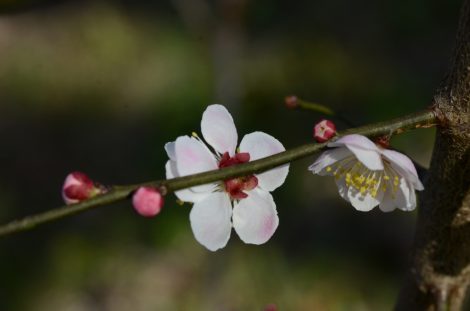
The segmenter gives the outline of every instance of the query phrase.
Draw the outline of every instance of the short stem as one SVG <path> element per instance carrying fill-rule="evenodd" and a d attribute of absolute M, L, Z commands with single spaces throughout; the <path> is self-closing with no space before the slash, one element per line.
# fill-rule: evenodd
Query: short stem
<path fill-rule="evenodd" d="M 332 109 L 327 106 L 316 103 L 303 100 L 304 99 L 297 98 L 298 106 L 302 109 L 309 110 L 321 113 L 327 116 L 330 116 L 340 121 L 346 125 L 350 127 L 354 127 L 355 126 L 353 122 L 352 122 L 342 114 L 339 112 Z"/>
<path fill-rule="evenodd" d="M 300 108 L 317 112 L 330 116 L 336 116 L 336 115 L 335 111 L 328 107 L 320 104 L 303 100 L 299 98 L 297 99 L 299 108 Z"/>

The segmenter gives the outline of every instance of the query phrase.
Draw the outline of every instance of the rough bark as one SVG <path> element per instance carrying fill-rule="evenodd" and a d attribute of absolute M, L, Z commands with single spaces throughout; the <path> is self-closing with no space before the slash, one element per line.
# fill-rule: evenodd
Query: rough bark
<path fill-rule="evenodd" d="M 439 114 L 440 124 L 438 129 L 428 178 L 421 196 L 411 265 L 396 305 L 396 310 L 462 310 L 464 306 L 470 280 L 470 126 L 469 121 L 470 107 L 470 0 L 465 0 L 462 7 L 456 46 L 450 70 L 441 87 L 434 96 L 435 110 Z"/>

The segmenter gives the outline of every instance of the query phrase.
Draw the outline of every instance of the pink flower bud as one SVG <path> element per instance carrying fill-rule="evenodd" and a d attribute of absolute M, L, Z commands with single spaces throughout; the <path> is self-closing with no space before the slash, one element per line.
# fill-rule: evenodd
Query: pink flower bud
<path fill-rule="evenodd" d="M 155 216 L 160 213 L 164 203 L 164 199 L 160 192 L 156 189 L 151 187 L 141 187 L 134 193 L 132 201 L 134 208 L 139 214 L 145 217 L 151 217 Z"/>
<path fill-rule="evenodd" d="M 336 129 L 335 124 L 331 121 L 327 120 L 323 120 L 319 122 L 314 126 L 314 137 L 316 141 L 321 143 L 326 141 L 333 137 L 336 133 Z"/>
<path fill-rule="evenodd" d="M 100 188 L 95 186 L 94 182 L 85 174 L 81 172 L 76 171 L 68 174 L 64 182 L 62 189 L 62 196 L 64 200 L 67 205 L 77 203 L 90 198 L 102 192 Z"/>

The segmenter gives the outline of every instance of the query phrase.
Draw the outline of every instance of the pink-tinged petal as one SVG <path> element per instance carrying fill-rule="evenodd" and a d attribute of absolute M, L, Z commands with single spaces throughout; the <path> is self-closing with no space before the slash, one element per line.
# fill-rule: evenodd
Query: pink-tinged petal
<path fill-rule="evenodd" d="M 218 165 L 215 157 L 203 143 L 192 137 L 182 136 L 177 138 L 175 143 L 176 163 L 176 167 L 180 177 L 218 169 Z M 209 192 L 213 191 L 215 187 L 213 183 L 207 185 L 203 185 L 191 188 L 194 192 Z"/>
<path fill-rule="evenodd" d="M 180 136 L 175 143 L 175 150 L 178 173 L 183 176 L 199 173 L 212 170 L 218 169 L 217 161 L 215 157 L 206 147 L 203 143 L 192 137 L 186 136 Z"/>
<path fill-rule="evenodd" d="M 415 167 L 413 163 L 410 158 L 403 154 L 393 150 L 385 149 L 381 151 L 384 157 L 391 162 L 393 168 L 411 183 L 415 189 L 420 191 L 425 189 L 424 188 L 419 178 Z"/>
<path fill-rule="evenodd" d="M 215 251 L 224 247 L 227 243 L 230 237 L 232 225 L 231 220 L 232 208 L 230 200 L 227 194 L 222 192 L 215 192 L 200 201 L 195 203 L 190 213 L 190 220 L 193 233 L 197 241 L 211 251 Z"/>
<path fill-rule="evenodd" d="M 371 210 L 378 205 L 381 201 L 384 193 L 382 191 L 378 191 L 376 197 L 374 197 L 368 192 L 361 194 L 361 192 L 353 187 L 349 187 L 347 195 L 351 204 L 356 210 L 366 212 Z"/>
<path fill-rule="evenodd" d="M 279 220 L 274 201 L 270 193 L 256 188 L 255 190 L 248 192 L 248 197 L 239 201 L 234 204 L 233 215 L 233 226 L 242 241 L 249 244 L 262 244 L 268 241 L 274 233 L 278 226 Z"/>
<path fill-rule="evenodd" d="M 342 137 L 334 142 L 328 144 L 329 147 L 333 147 L 346 146 L 358 159 L 361 162 L 368 168 L 371 170 L 383 170 L 383 164 L 381 159 L 380 152 L 379 148 L 370 140 L 366 137 L 361 135 L 356 134 L 347 135 Z"/>
<path fill-rule="evenodd" d="M 325 169 L 330 166 L 339 161 L 344 159 L 349 156 L 353 156 L 351 152 L 348 148 L 342 147 L 338 147 L 340 148 L 336 148 L 324 151 L 308 169 L 313 172 L 311 173 L 322 175 L 330 175 L 334 172 L 332 170 L 328 172 Z"/>
<path fill-rule="evenodd" d="M 169 142 L 165 144 L 164 148 L 167 154 L 170 159 L 171 160 L 176 161 L 176 155 L 175 146 L 175 142 Z"/>
<path fill-rule="evenodd" d="M 254 132 L 244 136 L 240 144 L 240 152 L 246 152 L 250 154 L 250 161 L 257 160 L 263 158 L 285 151 L 284 146 L 275 138 L 263 132 Z M 259 187 L 267 191 L 273 191 L 284 183 L 289 171 L 289 165 L 287 164 L 257 175 Z"/>
<path fill-rule="evenodd" d="M 201 200 L 209 195 L 212 191 L 202 192 L 194 192 L 191 187 L 187 189 L 183 189 L 174 192 L 178 199 L 185 202 L 189 202 L 193 203 Z M 166 179 L 170 179 L 174 178 L 178 176 L 176 168 L 176 162 L 170 160 L 166 163 L 165 167 L 166 171 Z M 217 187 L 213 184 L 213 188 Z"/>
<path fill-rule="evenodd" d="M 236 149 L 238 138 L 237 131 L 232 117 L 225 107 L 221 105 L 209 105 L 202 115 L 201 128 L 202 134 L 207 143 L 209 144 L 218 152 L 222 154 L 228 151 L 230 156 L 234 155 Z"/>

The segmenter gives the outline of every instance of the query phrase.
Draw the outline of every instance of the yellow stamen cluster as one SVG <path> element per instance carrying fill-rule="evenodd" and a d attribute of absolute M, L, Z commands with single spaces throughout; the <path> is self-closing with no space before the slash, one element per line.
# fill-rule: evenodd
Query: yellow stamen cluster
<path fill-rule="evenodd" d="M 400 182 L 400 178 L 396 172 L 385 161 L 384 166 L 384 170 L 378 171 L 374 171 L 370 170 L 366 167 L 354 157 L 349 157 L 326 167 L 325 171 L 334 175 L 337 180 L 344 178 L 347 186 L 356 189 L 363 196 L 369 195 L 376 198 L 379 191 L 385 192 L 388 186 L 391 186 L 391 190 L 392 197 L 395 197 Z"/>

